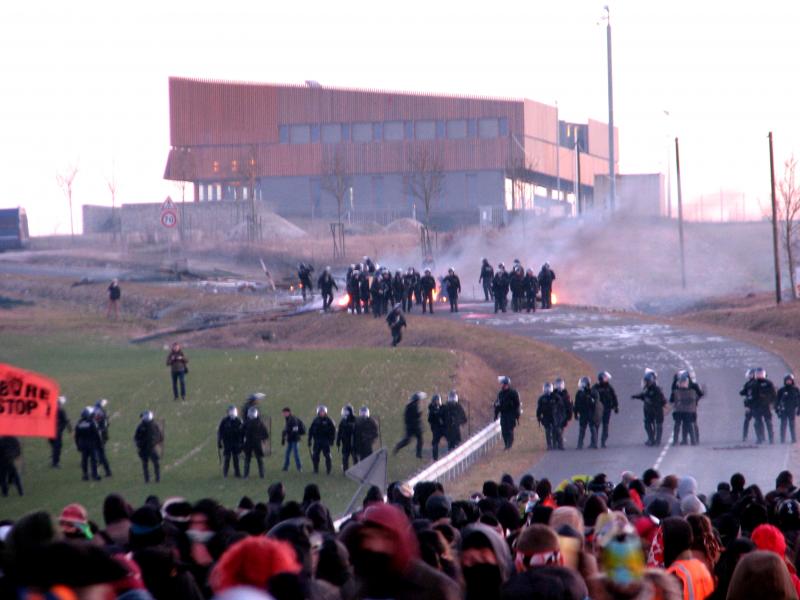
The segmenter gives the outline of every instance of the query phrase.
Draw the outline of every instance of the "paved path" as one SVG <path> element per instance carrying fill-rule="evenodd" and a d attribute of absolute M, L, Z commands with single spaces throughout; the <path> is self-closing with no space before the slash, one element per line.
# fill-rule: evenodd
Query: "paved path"
<path fill-rule="evenodd" d="M 616 482 L 624 469 L 641 474 L 647 467 L 656 467 L 662 473 L 690 474 L 697 478 L 700 490 L 711 494 L 720 480 L 726 480 L 736 471 L 742 472 L 750 482 L 759 484 L 765 492 L 773 488 L 776 474 L 788 466 L 791 446 L 779 444 L 779 422 L 773 415 L 776 445 L 755 447 L 755 435 L 751 428 L 749 445 L 741 442 L 743 406 L 739 391 L 743 383 L 746 369 L 752 366 L 763 366 L 774 383 L 779 384 L 788 368 L 781 358 L 752 345 L 728 338 L 644 320 L 628 314 L 614 314 L 562 307 L 530 314 L 492 314 L 489 304 L 462 304 L 459 317 L 468 322 L 532 337 L 578 355 L 594 366 L 594 373 L 587 373 L 594 383 L 598 370 L 609 370 L 620 401 L 620 413 L 612 415 L 608 449 L 576 451 L 578 427 L 571 425 L 565 435 L 565 451 L 548 452 L 531 470 L 535 475 L 548 477 L 555 482 L 574 474 L 605 472 Z M 665 417 L 664 445 L 660 448 L 646 447 L 641 402 L 629 397 L 641 389 L 641 379 L 646 366 L 659 372 L 659 383 L 667 395 L 673 373 L 680 368 L 693 367 L 707 394 L 701 401 L 698 417 L 701 443 L 696 447 L 671 445 L 672 417 Z M 536 398 L 522 398 L 525 409 L 534 411 Z M 573 396 L 578 382 L 567 382 L 569 390 Z"/>

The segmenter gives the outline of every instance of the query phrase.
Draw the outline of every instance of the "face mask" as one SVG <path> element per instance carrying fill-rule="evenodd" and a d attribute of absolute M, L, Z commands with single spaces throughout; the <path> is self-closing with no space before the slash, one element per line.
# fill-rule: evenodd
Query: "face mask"
<path fill-rule="evenodd" d="M 500 570 L 497 565 L 483 563 L 463 568 L 463 573 L 467 589 L 467 599 L 483 599 L 490 600 L 494 598 L 499 598 L 499 591 L 502 584 Z"/>
<path fill-rule="evenodd" d="M 205 544 L 214 536 L 214 532 L 212 531 L 189 529 L 186 531 L 188 537 L 191 542 L 196 543 Z"/>

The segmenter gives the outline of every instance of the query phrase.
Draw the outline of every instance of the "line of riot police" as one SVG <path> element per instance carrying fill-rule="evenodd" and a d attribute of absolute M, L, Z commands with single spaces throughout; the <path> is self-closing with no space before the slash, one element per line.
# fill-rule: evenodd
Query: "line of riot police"
<path fill-rule="evenodd" d="M 525 269 L 518 259 L 514 260 L 511 270 L 507 271 L 504 263 L 500 262 L 496 270 L 492 267 L 487 258 L 483 258 L 478 281 L 482 285 L 485 302 L 494 301 L 494 313 L 506 312 L 508 307 L 508 294 L 511 293 L 511 308 L 513 312 L 536 312 L 536 298 L 540 299 L 542 309 L 552 309 L 552 287 L 556 277 L 555 273 L 547 262 L 543 264 L 537 277 L 532 268 Z"/>
<path fill-rule="evenodd" d="M 746 373 L 746 381 L 740 393 L 744 400 L 745 414 L 742 435 L 742 442 L 747 441 L 751 421 L 753 421 L 757 444 L 763 444 L 768 439 L 770 444 L 774 443 L 774 433 L 772 421 L 773 406 L 780 421 L 780 433 L 781 443 L 786 443 L 786 434 L 788 429 L 792 443 L 796 442 L 795 418 L 800 412 L 800 392 L 795 383 L 794 375 L 790 373 L 784 376 L 782 387 L 776 391 L 775 385 L 768 379 L 766 370 L 762 367 L 748 369 Z"/>

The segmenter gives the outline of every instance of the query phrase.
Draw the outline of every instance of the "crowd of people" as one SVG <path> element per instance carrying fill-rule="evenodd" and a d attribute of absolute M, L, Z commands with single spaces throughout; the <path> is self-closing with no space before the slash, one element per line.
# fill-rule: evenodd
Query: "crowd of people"
<path fill-rule="evenodd" d="M 564 600 L 797 599 L 800 526 L 800 494 L 789 471 L 778 473 L 774 489 L 765 494 L 738 472 L 708 496 L 701 494 L 692 476 L 665 475 L 649 468 L 640 476 L 624 471 L 615 482 L 605 474 L 578 476 L 556 483 L 527 474 L 517 482 L 509 474 L 484 483 L 481 491 L 463 499 L 452 499 L 439 482 L 391 483 L 386 491 L 369 488 L 360 510 L 339 523 L 338 531 L 315 483 L 307 485 L 301 500 L 288 500 L 282 482 L 271 484 L 264 499 L 243 497 L 235 507 L 224 507 L 215 500 L 149 497 L 136 509 L 119 493 L 106 496 L 101 515 L 91 515 L 79 503 L 68 504 L 55 518 L 44 511 L 0 522 L 0 598 L 39 599 L 201 600 L 214 597 L 223 600 L 356 600 L 372 598 L 451 600 Z"/>

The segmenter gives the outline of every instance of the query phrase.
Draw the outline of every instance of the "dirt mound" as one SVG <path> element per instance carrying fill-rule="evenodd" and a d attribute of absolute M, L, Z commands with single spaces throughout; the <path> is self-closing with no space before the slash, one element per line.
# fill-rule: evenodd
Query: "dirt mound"
<path fill-rule="evenodd" d="M 418 221 L 410 218 L 400 218 L 402 219 L 397 219 L 388 224 L 384 229 L 386 233 L 405 234 L 413 234 L 418 233 L 423 224 Z"/>
<path fill-rule="evenodd" d="M 272 212 L 264 212 L 259 214 L 261 226 L 261 232 L 264 239 L 276 238 L 281 239 L 295 239 L 307 237 L 307 232 L 287 220 Z"/>

